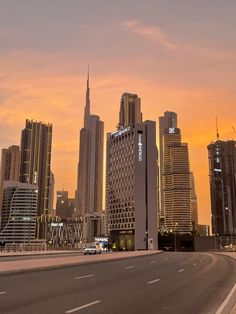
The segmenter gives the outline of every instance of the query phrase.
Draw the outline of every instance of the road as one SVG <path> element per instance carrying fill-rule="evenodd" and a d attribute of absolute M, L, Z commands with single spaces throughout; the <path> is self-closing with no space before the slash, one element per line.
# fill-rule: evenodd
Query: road
<path fill-rule="evenodd" d="M 234 260 L 226 256 L 207 253 L 181 253 L 169 252 L 148 256 L 86 265 L 82 265 L 66 268 L 0 276 L 0 313 L 25 314 L 58 314 L 63 313 L 106 314 L 144 314 L 169 313 L 180 314 L 214 313 L 222 303 L 236 282 L 236 265 Z"/>

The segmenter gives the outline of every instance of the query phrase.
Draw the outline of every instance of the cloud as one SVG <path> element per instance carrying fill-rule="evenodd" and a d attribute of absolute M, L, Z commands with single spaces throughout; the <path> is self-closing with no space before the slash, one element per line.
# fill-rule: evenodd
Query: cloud
<path fill-rule="evenodd" d="M 151 39 L 151 40 L 156 42 L 160 45 L 167 50 L 174 50 L 177 48 L 175 44 L 168 39 L 161 29 L 155 26 L 147 25 L 141 23 L 136 20 L 129 20 L 131 21 L 127 21 L 123 22 L 123 24 L 126 28 L 139 35 L 145 38 Z"/>
<path fill-rule="evenodd" d="M 162 47 L 167 51 L 173 52 L 177 54 L 183 55 L 188 55 L 193 57 L 197 56 L 219 61 L 229 61 L 236 62 L 236 51 L 229 51 L 222 49 L 218 49 L 201 46 L 190 45 L 186 44 L 179 44 L 170 40 L 169 36 L 159 27 L 142 23 L 136 20 L 129 20 L 121 23 L 129 31 L 142 37 L 150 40 L 158 44 Z"/>

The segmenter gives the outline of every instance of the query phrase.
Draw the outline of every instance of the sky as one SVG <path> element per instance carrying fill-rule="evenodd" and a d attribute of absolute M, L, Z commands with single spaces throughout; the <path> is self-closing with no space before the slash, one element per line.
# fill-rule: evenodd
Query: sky
<path fill-rule="evenodd" d="M 76 185 L 79 139 L 79 132 L 83 122 L 87 68 L 90 64 L 91 108 L 92 113 L 99 115 L 105 124 L 105 132 L 114 131 L 118 120 L 120 97 L 125 92 L 137 93 L 141 99 L 144 119 L 156 120 L 166 111 L 175 111 L 178 115 L 178 125 L 182 132 L 182 139 L 189 144 L 190 165 L 195 177 L 199 211 L 199 223 L 210 224 L 210 205 L 207 145 L 216 139 L 215 117 L 218 117 L 220 138 L 223 140 L 236 139 L 232 126 L 236 127 L 236 31 L 236 0 L 87 0 L 0 0 L 0 149 L 20 143 L 20 134 L 27 118 L 53 123 L 53 139 L 52 168 L 56 181 L 56 190 L 65 189 L 73 196 Z"/>

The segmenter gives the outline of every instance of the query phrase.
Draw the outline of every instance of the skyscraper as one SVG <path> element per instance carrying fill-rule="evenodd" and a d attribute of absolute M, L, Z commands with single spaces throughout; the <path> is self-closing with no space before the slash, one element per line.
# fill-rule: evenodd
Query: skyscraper
<path fill-rule="evenodd" d="M 87 82 L 86 99 L 84 114 L 84 126 L 80 132 L 80 148 L 79 152 L 78 175 L 77 187 L 78 195 L 78 206 L 76 214 L 78 216 L 83 216 L 86 214 L 92 214 L 95 212 L 101 212 L 102 210 L 103 177 L 103 153 L 104 131 L 104 123 L 100 120 L 99 116 L 90 114 L 90 97 L 89 76 L 88 72 Z"/>
<path fill-rule="evenodd" d="M 18 243 L 20 242 L 29 243 L 30 241 L 35 239 L 36 231 L 37 198 L 37 187 L 34 185 L 32 185 L 15 181 L 5 181 L 3 185 L 3 198 L 2 215 L 2 219 L 0 227 L 0 241 L 5 242 L 14 242 Z"/>
<path fill-rule="evenodd" d="M 16 145 L 12 145 L 7 149 L 2 149 L 1 159 L 0 180 L 0 223 L 1 221 L 1 217 L 2 199 L 3 185 L 4 181 L 10 181 L 8 180 L 14 181 L 18 181 L 19 177 L 20 154 L 19 148 L 20 147 Z"/>
<path fill-rule="evenodd" d="M 212 226 L 213 234 L 218 235 L 236 235 L 236 141 L 222 141 L 218 139 L 209 145 L 208 146 L 209 170 L 211 201 L 212 221 Z"/>
<path fill-rule="evenodd" d="M 182 233 L 190 233 L 192 230 L 191 218 L 190 185 L 190 172 L 188 150 L 187 144 L 181 142 L 181 133 L 179 128 L 177 128 L 177 117 L 175 113 L 166 112 L 164 117 L 161 117 L 160 122 L 161 123 L 160 130 L 160 150 L 161 154 L 160 159 L 160 175 L 162 176 L 161 183 L 162 213 L 164 216 L 164 224 L 167 231 Z"/>
<path fill-rule="evenodd" d="M 159 178 L 160 194 L 160 202 L 159 206 L 160 210 L 159 217 L 163 219 L 164 217 L 164 208 L 163 201 L 164 203 L 163 196 L 163 166 L 164 168 L 163 152 L 164 148 L 163 143 L 163 138 L 164 134 L 169 134 L 169 129 L 172 130 L 177 128 L 177 114 L 174 112 L 170 112 L 168 111 L 164 113 L 164 116 L 160 117 L 159 118 L 159 170 L 160 174 Z"/>
<path fill-rule="evenodd" d="M 63 219 L 65 219 L 72 218 L 74 210 L 75 202 L 75 200 L 68 197 L 68 191 L 64 191 L 57 191 L 57 195 L 56 210 L 56 215 Z"/>
<path fill-rule="evenodd" d="M 49 193 L 49 210 L 48 212 L 50 216 L 55 216 L 55 211 L 53 207 L 54 205 L 54 193 L 55 181 L 55 177 L 52 171 L 50 171 L 50 176 Z"/>
<path fill-rule="evenodd" d="M 118 129 L 120 129 L 124 128 L 128 126 L 133 126 L 137 123 L 141 123 L 142 121 L 141 105 L 141 101 L 137 94 L 125 93 L 122 95 L 120 107 L 119 120 Z"/>
<path fill-rule="evenodd" d="M 120 123 L 120 127 L 117 131 L 107 134 L 106 184 L 106 212 L 107 228 L 111 237 L 111 241 L 116 245 L 118 249 L 134 250 L 143 249 L 157 249 L 157 159 L 156 136 L 156 125 L 154 121 L 149 121 L 141 122 L 140 104 L 140 100 L 133 106 L 133 112 L 140 112 L 139 116 L 130 120 L 126 123 Z M 123 96 L 121 102 L 121 111 L 123 111 Z M 135 94 L 135 100 L 139 99 Z M 122 118 L 120 122 L 126 120 Z"/>
<path fill-rule="evenodd" d="M 22 130 L 21 141 L 21 148 L 20 171 L 20 182 L 32 184 L 36 185 L 38 187 L 38 191 L 37 216 L 48 215 L 49 211 L 49 196 L 50 178 L 51 156 L 52 134 L 52 124 L 47 124 L 27 119 L 26 122 L 25 129 Z"/>
<path fill-rule="evenodd" d="M 197 229 L 198 223 L 198 205 L 196 192 L 195 185 L 195 181 L 194 176 L 192 171 L 190 174 L 190 180 L 191 194 L 190 200 L 191 198 L 191 210 L 192 226 L 194 231 L 198 230 Z"/>

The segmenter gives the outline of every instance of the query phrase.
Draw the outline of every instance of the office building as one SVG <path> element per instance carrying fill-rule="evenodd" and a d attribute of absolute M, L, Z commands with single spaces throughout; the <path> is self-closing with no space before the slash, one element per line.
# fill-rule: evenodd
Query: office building
<path fill-rule="evenodd" d="M 49 212 L 48 210 L 49 215 L 54 217 L 56 213 L 55 214 L 54 203 L 54 195 L 55 181 L 55 177 L 51 170 L 50 172 L 50 176 L 49 191 Z"/>
<path fill-rule="evenodd" d="M 19 146 L 15 145 L 13 145 L 6 149 L 2 149 L 1 158 L 0 180 L 0 223 L 1 221 L 1 214 L 2 202 L 3 182 L 6 181 L 10 180 L 13 181 L 18 181 L 19 177 L 19 173 L 20 153 Z"/>
<path fill-rule="evenodd" d="M 209 169 L 210 188 L 211 200 L 212 224 L 212 230 L 214 235 L 236 235 L 236 141 L 224 141 L 217 139 L 217 141 L 208 145 Z"/>
<path fill-rule="evenodd" d="M 0 232 L 0 241 L 6 243 L 28 243 L 35 239 L 36 231 L 37 200 L 37 187 L 33 185 L 22 183 L 15 181 L 5 181 L 3 185 L 3 195 L 2 214 L 2 218 Z"/>
<path fill-rule="evenodd" d="M 71 198 L 68 197 L 68 191 L 64 191 L 64 190 L 62 191 L 57 191 L 57 195 L 56 212 L 56 216 L 58 216 L 62 219 L 66 220 L 67 219 L 71 219 L 73 215 L 75 206 L 75 200 Z"/>
<path fill-rule="evenodd" d="M 141 103 L 141 99 L 135 94 L 125 93 L 122 95 L 120 107 L 119 120 L 118 129 L 122 129 L 128 126 L 133 126 L 137 123 L 141 123 L 142 122 Z"/>
<path fill-rule="evenodd" d="M 191 205 L 191 214 L 192 224 L 192 228 L 194 232 L 197 230 L 198 222 L 198 205 L 196 192 L 195 185 L 195 179 L 193 173 L 194 172 L 190 172 L 190 185 L 191 191 L 190 195 Z"/>
<path fill-rule="evenodd" d="M 84 116 L 84 126 L 80 132 L 80 145 L 78 169 L 78 173 L 77 190 L 78 192 L 76 216 L 82 217 L 86 214 L 92 214 L 95 212 L 102 212 L 103 177 L 103 153 L 104 131 L 104 123 L 100 120 L 99 116 L 90 114 L 90 98 L 89 75 L 88 76 L 87 81 L 86 102 Z"/>
<path fill-rule="evenodd" d="M 157 159 L 156 136 L 156 125 L 154 121 L 149 121 L 141 122 L 141 114 L 138 120 L 133 119 L 131 125 L 121 124 L 117 132 L 107 134 L 106 174 L 106 221 L 107 229 L 114 247 L 121 250 L 157 249 Z M 123 109 L 123 103 L 121 100 L 121 112 Z M 138 101 L 136 106 L 140 107 L 140 101 Z"/>
<path fill-rule="evenodd" d="M 169 134 L 169 130 L 173 130 L 177 128 L 177 114 L 174 112 L 170 112 L 168 111 L 164 113 L 164 116 L 160 117 L 159 118 L 159 174 L 160 172 L 159 179 L 160 194 L 159 203 L 159 207 L 160 211 L 159 214 L 159 218 L 163 221 L 162 226 L 164 222 L 164 207 L 163 202 L 164 204 L 163 193 L 163 184 L 164 184 L 163 180 L 164 154 L 163 137 L 165 134 Z"/>
<path fill-rule="evenodd" d="M 49 214 L 50 177 L 51 159 L 52 131 L 52 124 L 47 124 L 27 119 L 26 122 L 25 129 L 22 130 L 21 141 L 21 149 L 20 172 L 20 182 L 32 184 L 36 185 L 38 188 L 38 195 L 37 214 L 38 216 L 45 215 Z"/>
<path fill-rule="evenodd" d="M 94 242 L 96 237 L 99 237 L 104 235 L 105 233 L 105 214 L 100 212 L 101 213 L 86 214 L 83 218 L 83 242 L 87 243 Z"/>
<path fill-rule="evenodd" d="M 191 204 L 190 195 L 191 191 L 190 180 L 190 172 L 188 148 L 187 144 L 181 142 L 181 132 L 179 128 L 175 127 L 171 127 L 162 129 L 161 143 L 160 152 L 162 152 L 160 158 L 160 175 L 162 176 L 161 185 L 162 210 L 164 217 L 164 223 L 166 231 L 176 233 L 191 233 L 192 229 L 191 214 Z M 168 113 L 169 119 L 173 122 L 172 126 L 177 126 L 177 116 L 173 113 Z M 166 123 L 168 127 L 170 124 Z M 173 117 L 172 121 L 170 117 Z M 161 120 L 163 125 L 163 120 Z"/>

